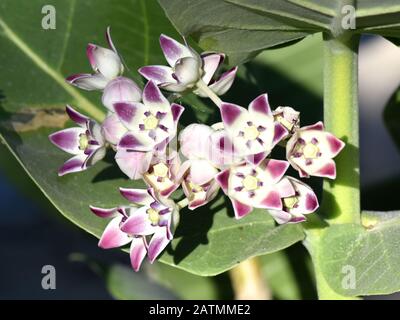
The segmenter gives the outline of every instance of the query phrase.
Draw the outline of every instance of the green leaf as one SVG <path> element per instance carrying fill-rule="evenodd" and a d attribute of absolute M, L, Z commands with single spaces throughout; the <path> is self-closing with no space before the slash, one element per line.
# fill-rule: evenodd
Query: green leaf
<path fill-rule="evenodd" d="M 107 288 L 114 298 L 121 300 L 172 300 L 177 298 L 171 291 L 147 278 L 142 274 L 135 273 L 132 269 L 123 265 L 117 264 L 111 266 L 108 270 L 106 276 L 106 282 Z"/>
<path fill-rule="evenodd" d="M 214 300 L 224 298 L 221 294 L 221 291 L 225 292 L 225 290 L 221 290 L 220 284 L 216 281 L 218 277 L 205 277 L 197 276 L 192 274 L 164 264 L 156 264 L 147 270 L 150 278 L 169 289 L 182 299 L 189 300 Z"/>
<path fill-rule="evenodd" d="M 168 300 L 177 299 L 177 296 L 170 290 L 156 281 L 148 277 L 146 273 L 143 271 L 136 273 L 131 268 L 121 264 L 108 264 L 98 261 L 80 253 L 74 253 L 70 255 L 69 260 L 75 262 L 80 262 L 85 264 L 105 282 L 105 285 L 110 294 L 116 299 L 123 300 Z"/>
<path fill-rule="evenodd" d="M 0 5 L 0 18 L 0 82 L 4 84 L 1 89 L 0 128 L 1 138 L 25 170 L 51 202 L 64 216 L 83 229 L 99 238 L 107 222 L 93 215 L 88 208 L 90 204 L 102 207 L 110 207 L 126 203 L 118 192 L 118 187 L 144 187 L 144 183 L 129 181 L 116 167 L 111 153 L 94 167 L 82 173 L 58 177 L 56 171 L 69 156 L 49 143 L 48 135 L 55 131 L 72 125 L 64 113 L 64 105 L 68 103 L 79 108 L 84 113 L 100 118 L 105 112 L 101 106 L 99 93 L 80 91 L 65 84 L 64 77 L 75 72 L 89 71 L 90 67 L 85 54 L 85 47 L 88 42 L 104 45 L 102 34 L 107 25 L 111 25 L 114 42 L 131 70 L 128 76 L 137 77 L 135 70 L 143 64 L 159 64 L 165 62 L 157 41 L 160 33 L 177 36 L 156 1 L 143 0 L 133 1 L 124 0 L 118 1 L 43 1 L 3 0 Z M 183 211 L 180 225 L 171 246 L 159 260 L 198 275 L 214 275 L 229 269 L 248 257 L 278 251 L 304 238 L 301 226 L 294 225 L 277 227 L 266 211 L 258 211 L 239 221 L 234 220 L 230 204 L 221 197 L 209 206 L 195 212 Z M 58 11 L 57 30 L 40 29 L 41 9 L 44 4 L 53 4 Z M 208 118 L 212 113 L 208 107 L 193 108 L 196 119 Z M 24 23 L 20 19 L 20 13 L 24 11 Z M 197 98 L 192 97 L 192 101 L 196 104 Z"/>
<path fill-rule="evenodd" d="M 192 36 L 204 50 L 220 51 L 227 54 L 230 64 L 237 64 L 253 57 L 263 50 L 269 48 L 299 40 L 310 34 L 319 31 L 321 27 L 277 14 L 267 14 L 248 9 L 226 1 L 200 0 L 159 0 L 167 15 L 182 35 L 187 36 Z M 282 3 L 285 1 L 274 1 L 274 3 Z M 291 8 L 296 6 L 288 4 Z M 247 41 L 239 41 L 244 38 Z"/>
<path fill-rule="evenodd" d="M 400 239 L 400 212 L 385 213 L 381 212 L 363 213 L 362 220 L 363 226 L 355 224 L 334 225 L 328 228 L 321 239 L 318 258 L 321 263 L 321 269 L 324 277 L 330 286 L 337 292 L 346 296 L 389 294 L 400 290 L 400 253 L 398 246 Z M 354 274 L 355 278 L 354 286 L 349 278 Z"/>
<path fill-rule="evenodd" d="M 230 64 L 238 64 L 252 58 L 263 50 L 283 45 L 289 45 L 313 33 L 322 32 L 338 35 L 344 33 L 373 33 L 391 37 L 400 37 L 400 25 L 398 18 L 400 11 L 400 6 L 398 0 L 255 0 L 225 0 L 217 2 L 213 0 L 159 0 L 167 15 L 179 31 L 186 36 L 192 36 L 204 50 L 218 50 L 228 54 Z M 348 22 L 352 12 L 345 8 L 346 4 L 356 8 L 354 12 L 356 17 L 355 29 L 343 29 L 343 22 Z"/>

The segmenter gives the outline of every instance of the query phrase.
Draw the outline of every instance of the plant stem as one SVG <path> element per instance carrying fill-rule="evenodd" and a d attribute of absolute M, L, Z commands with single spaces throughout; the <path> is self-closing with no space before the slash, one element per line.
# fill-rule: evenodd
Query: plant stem
<path fill-rule="evenodd" d="M 181 200 L 177 203 L 177 205 L 179 208 L 180 209 L 181 209 L 187 206 L 189 201 L 188 198 L 185 198 Z"/>
<path fill-rule="evenodd" d="M 204 92 L 216 105 L 219 109 L 223 101 L 207 86 L 207 85 L 201 78 L 196 84 L 197 88 Z"/>
<path fill-rule="evenodd" d="M 236 300 L 271 300 L 271 293 L 263 276 L 261 270 L 260 262 L 258 257 L 253 257 L 255 258 L 248 259 L 244 261 L 234 268 L 229 271 Z"/>
<path fill-rule="evenodd" d="M 312 257 L 319 299 L 323 300 L 358 299 L 355 297 L 348 297 L 336 293 L 327 282 L 321 269 L 323 261 L 320 261 L 322 247 L 320 243 L 323 238 L 324 234 L 331 224 L 360 223 L 360 194 L 359 171 L 359 122 L 358 99 L 358 53 L 359 36 L 350 35 L 344 33 L 336 37 L 324 34 L 324 121 L 326 130 L 332 133 L 347 144 L 335 160 L 337 172 L 336 181 L 324 181 L 322 205 L 320 210 L 326 219 L 323 223 L 314 219 L 305 225 L 306 237 L 304 243 Z"/>
<path fill-rule="evenodd" d="M 326 130 L 332 133 L 346 143 L 345 147 L 335 160 L 337 172 L 336 181 L 324 181 L 323 204 L 321 210 L 326 216 L 329 223 L 360 223 L 360 193 L 359 170 L 359 122 L 358 99 L 358 52 L 359 36 L 345 34 L 335 38 L 329 35 L 324 35 L 324 121 Z"/>

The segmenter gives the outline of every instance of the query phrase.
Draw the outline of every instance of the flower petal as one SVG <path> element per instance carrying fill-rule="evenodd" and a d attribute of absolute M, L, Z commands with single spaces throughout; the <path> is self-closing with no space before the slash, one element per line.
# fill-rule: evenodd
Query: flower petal
<path fill-rule="evenodd" d="M 119 215 L 117 209 L 118 211 L 118 207 L 110 208 L 102 208 L 91 206 L 89 206 L 91 211 L 96 215 L 99 217 L 104 218 L 113 218 Z"/>
<path fill-rule="evenodd" d="M 214 74 L 219 66 L 223 61 L 225 56 L 223 55 L 225 54 L 217 53 L 212 53 L 210 54 L 202 54 L 201 57 L 203 64 L 202 68 L 204 72 L 202 78 L 204 82 L 204 83 L 209 84 Z"/>
<path fill-rule="evenodd" d="M 214 93 L 218 95 L 222 95 L 226 93 L 229 90 L 233 83 L 237 73 L 238 67 L 235 67 L 231 69 L 222 74 L 220 78 L 215 82 L 210 85 L 209 86 L 209 87 Z"/>
<path fill-rule="evenodd" d="M 278 143 L 285 137 L 289 134 L 289 132 L 286 128 L 285 126 L 278 122 L 275 122 L 274 127 L 274 135 L 272 144 L 274 146 Z"/>
<path fill-rule="evenodd" d="M 257 113 L 262 114 L 268 116 L 272 116 L 272 112 L 269 105 L 268 96 L 267 94 L 262 94 L 256 98 L 250 103 L 249 108 L 250 113 L 255 113 L 255 116 Z"/>
<path fill-rule="evenodd" d="M 113 43 L 111 36 L 111 29 L 109 25 L 106 30 L 106 35 L 105 33 L 106 40 L 111 50 L 112 50 L 116 53 L 118 54 L 118 53 Z"/>
<path fill-rule="evenodd" d="M 274 190 L 270 192 L 269 192 L 265 198 L 261 201 L 260 206 L 262 208 L 270 209 L 275 210 L 282 210 L 283 205 L 282 204 L 281 198 L 279 192 L 278 192 Z"/>
<path fill-rule="evenodd" d="M 108 142 L 114 145 L 117 145 L 120 140 L 125 133 L 127 132 L 127 128 L 123 125 L 116 114 L 111 114 L 103 121 L 102 126 L 102 133 L 107 141 Z"/>
<path fill-rule="evenodd" d="M 179 135 L 180 151 L 187 159 L 200 158 L 206 159 L 210 148 L 209 141 L 209 137 L 213 132 L 212 128 L 206 125 L 202 124 L 193 123 L 188 126 L 181 131 Z"/>
<path fill-rule="evenodd" d="M 173 67 L 177 61 L 178 60 L 185 57 L 192 57 L 193 55 L 190 49 L 184 45 L 169 37 L 163 34 L 161 34 L 160 39 L 160 45 L 166 59 L 170 66 Z"/>
<path fill-rule="evenodd" d="M 123 72 L 123 66 L 120 58 L 117 53 L 112 50 L 105 48 L 92 44 L 88 44 L 87 49 L 87 55 L 90 63 L 94 71 L 101 73 L 106 79 L 111 80 L 119 75 Z"/>
<path fill-rule="evenodd" d="M 151 162 L 152 156 L 152 152 L 142 152 L 134 151 L 123 149 L 117 149 L 117 152 L 115 156 L 116 163 L 117 163 L 121 171 L 127 175 L 130 179 L 135 180 L 141 179 L 143 174 L 148 170 Z"/>
<path fill-rule="evenodd" d="M 132 267 L 136 272 L 139 271 L 141 265 L 147 253 L 147 250 L 144 237 L 134 237 L 131 244 L 130 251 L 130 255 L 131 265 Z"/>
<path fill-rule="evenodd" d="M 185 109 L 184 107 L 178 104 L 174 103 L 171 106 L 171 110 L 174 122 L 177 123 L 179 120 L 181 116 Z"/>
<path fill-rule="evenodd" d="M 119 119 L 128 129 L 135 130 L 139 130 L 139 123 L 137 119 L 139 115 L 144 109 L 144 105 L 140 103 L 136 103 L 118 102 L 113 105 L 113 108 L 117 115 Z"/>
<path fill-rule="evenodd" d="M 148 206 L 153 202 L 154 202 L 154 197 L 150 196 L 147 189 L 139 189 L 123 188 L 119 188 L 121 195 L 131 202 L 139 205 Z"/>
<path fill-rule="evenodd" d="M 118 144 L 118 148 L 129 149 L 129 150 L 138 151 L 144 152 L 153 150 L 154 145 L 154 141 L 149 137 L 147 137 L 143 135 L 135 134 L 132 132 L 127 132 L 120 140 Z"/>
<path fill-rule="evenodd" d="M 165 83 L 158 84 L 160 85 L 158 86 L 164 90 L 172 92 L 179 93 L 183 92 L 187 90 L 187 86 L 183 84 L 173 83 L 169 82 L 165 82 Z"/>
<path fill-rule="evenodd" d="M 226 193 L 228 192 L 229 182 L 230 171 L 231 170 L 227 169 L 223 171 L 222 171 L 218 174 L 217 174 L 215 178 L 218 183 L 221 187 L 224 192 Z"/>
<path fill-rule="evenodd" d="M 265 165 L 265 171 L 268 173 L 272 180 L 276 183 L 281 179 L 287 170 L 289 166 L 289 162 L 287 161 L 271 159 L 267 159 Z"/>
<path fill-rule="evenodd" d="M 296 191 L 294 187 L 290 181 L 291 181 L 291 177 L 285 177 L 282 179 L 276 184 L 274 188 L 279 194 L 281 198 L 290 197 L 294 196 L 296 193 Z"/>
<path fill-rule="evenodd" d="M 146 214 L 147 207 L 141 207 L 141 208 L 134 210 L 130 215 L 126 221 L 122 223 L 120 227 L 121 231 L 122 231 L 131 235 L 144 235 L 142 236 L 153 234 L 155 230 L 150 221 L 147 212 Z"/>
<path fill-rule="evenodd" d="M 96 149 L 89 154 L 85 160 L 84 165 L 85 169 L 93 165 L 104 158 L 106 154 L 106 149 L 105 147 L 101 147 Z"/>
<path fill-rule="evenodd" d="M 148 80 L 151 80 L 157 85 L 164 83 L 177 83 L 177 81 L 172 77 L 173 71 L 171 67 L 164 66 L 158 65 L 153 65 L 149 66 L 145 66 L 139 69 L 138 71 L 142 76 Z"/>
<path fill-rule="evenodd" d="M 292 215 L 291 214 L 281 210 L 268 210 L 269 213 L 274 219 L 278 224 L 283 224 L 287 223 L 292 219 Z"/>
<path fill-rule="evenodd" d="M 191 160 L 190 174 L 192 182 L 198 185 L 202 185 L 208 182 L 214 178 L 218 172 L 218 170 L 206 160 Z"/>
<path fill-rule="evenodd" d="M 170 104 L 153 81 L 149 81 L 146 85 L 143 91 L 143 102 L 146 106 L 147 107 L 160 109 L 169 110 L 170 108 Z"/>
<path fill-rule="evenodd" d="M 336 179 L 336 166 L 334 160 L 330 159 L 328 159 L 327 161 L 326 159 L 326 164 L 316 172 L 312 173 L 307 173 L 314 176 L 324 177 L 332 179 Z"/>
<path fill-rule="evenodd" d="M 246 157 L 246 161 L 257 166 L 258 165 L 266 158 L 267 154 L 266 152 L 261 152 L 261 153 L 250 155 Z"/>
<path fill-rule="evenodd" d="M 108 83 L 104 90 L 102 97 L 102 101 L 103 105 L 109 109 L 110 111 L 114 112 L 114 104 L 119 102 L 123 102 L 127 103 L 132 102 L 137 102 L 141 101 L 142 92 L 136 83 L 130 79 L 123 77 L 118 77 Z"/>
<path fill-rule="evenodd" d="M 83 154 L 81 154 L 73 157 L 66 161 L 58 171 L 58 176 L 63 176 L 63 175 L 75 172 L 79 172 L 85 170 L 86 168 L 84 165 L 87 156 Z"/>
<path fill-rule="evenodd" d="M 99 241 L 98 246 L 104 249 L 107 249 L 119 247 L 125 245 L 131 241 L 131 239 L 128 234 L 125 233 L 120 230 L 120 223 L 122 219 L 122 216 L 117 216 L 111 220 L 105 229 Z"/>
<path fill-rule="evenodd" d="M 71 120 L 75 122 L 77 124 L 83 127 L 85 127 L 87 122 L 89 119 L 89 118 L 82 114 L 78 112 L 69 105 L 66 105 L 66 112 Z"/>
<path fill-rule="evenodd" d="M 300 128 L 302 132 L 303 131 L 308 130 L 313 130 L 324 131 L 324 125 L 322 121 L 320 121 L 312 125 L 306 126 Z"/>
<path fill-rule="evenodd" d="M 49 137 L 50 141 L 55 145 L 62 150 L 66 152 L 74 155 L 83 153 L 83 151 L 79 149 L 80 144 L 79 143 L 81 134 L 85 134 L 85 129 L 76 127 L 74 128 L 70 128 L 66 129 L 53 133 Z"/>
<path fill-rule="evenodd" d="M 247 114 L 247 110 L 240 106 L 234 104 L 228 103 L 223 102 L 221 105 L 221 115 L 224 125 L 225 128 L 227 129 L 231 127 L 236 123 L 234 122 L 239 122 L 240 118 Z"/>
<path fill-rule="evenodd" d="M 328 143 L 330 147 L 331 155 L 331 157 L 334 157 L 338 155 L 341 150 L 345 147 L 345 143 L 331 134 L 327 132 L 326 134 L 326 138 Z"/>
<path fill-rule="evenodd" d="M 293 215 L 299 215 L 308 214 L 313 212 L 317 210 L 319 206 L 318 199 L 312 188 L 305 183 L 292 177 L 288 177 L 282 180 L 289 180 L 291 184 L 292 184 L 296 191 L 296 195 L 297 201 L 296 205 L 291 208 L 284 209 Z"/>
<path fill-rule="evenodd" d="M 155 261 L 155 260 L 165 248 L 169 243 L 170 241 L 167 236 L 167 227 L 158 227 L 156 232 L 154 234 L 150 241 L 148 249 L 148 256 L 151 264 Z"/>
<path fill-rule="evenodd" d="M 231 199 L 233 205 L 235 216 L 236 219 L 240 219 L 244 217 L 250 213 L 253 209 L 252 207 L 242 203 L 236 200 Z"/>
<path fill-rule="evenodd" d="M 97 73 L 95 74 L 76 74 L 68 77 L 66 80 L 70 84 L 85 90 L 91 91 L 92 90 L 103 90 L 106 86 L 108 82 L 108 80 L 101 74 Z"/>

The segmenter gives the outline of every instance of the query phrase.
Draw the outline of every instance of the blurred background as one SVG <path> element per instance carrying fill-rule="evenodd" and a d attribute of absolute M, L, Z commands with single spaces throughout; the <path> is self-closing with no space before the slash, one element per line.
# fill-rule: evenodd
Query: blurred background
<path fill-rule="evenodd" d="M 0 194 L 1 212 L 0 235 L 0 299 L 97 299 L 159 297 L 194 298 L 209 299 L 233 297 L 228 274 L 212 278 L 201 278 L 164 266 L 154 266 L 137 275 L 130 271 L 126 254 L 116 250 L 107 251 L 97 248 L 97 239 L 87 234 L 62 217 L 48 202 L 5 147 L 0 144 Z M 362 209 L 386 210 L 400 209 L 395 191 L 400 189 L 400 154 L 383 117 L 385 108 L 400 82 L 400 49 L 381 37 L 368 37 L 362 39 L 359 57 L 361 152 Z M 322 51 L 320 39 L 315 35 L 289 48 L 266 51 L 253 61 L 241 67 L 240 78 L 236 81 L 232 92 L 247 90 L 250 94 L 238 101 L 238 96 L 226 96 L 226 100 L 233 99 L 239 104 L 266 90 L 270 95 L 274 107 L 278 101 L 296 108 L 315 108 L 310 118 L 319 119 L 322 115 Z M 285 251 L 262 258 L 264 277 L 272 291 L 274 298 L 281 299 L 316 298 L 308 255 L 298 243 Z M 41 270 L 44 265 L 53 265 L 56 269 L 56 290 L 43 290 L 41 286 L 42 275 Z M 190 280 L 192 285 L 189 291 L 182 283 L 182 279 Z M 296 99 L 301 91 L 302 100 Z M 249 88 L 248 81 L 256 85 Z M 168 272 L 168 280 L 162 278 Z M 294 278 L 299 284 L 293 285 Z M 400 298 L 394 294 L 391 298 Z M 309 122 L 303 119 L 303 124 Z"/>

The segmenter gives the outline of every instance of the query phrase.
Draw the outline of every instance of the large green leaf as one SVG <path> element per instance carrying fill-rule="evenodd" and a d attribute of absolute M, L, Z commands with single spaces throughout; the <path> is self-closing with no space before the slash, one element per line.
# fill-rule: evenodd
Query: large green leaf
<path fill-rule="evenodd" d="M 389 294 L 400 290 L 400 252 L 399 248 L 400 238 L 400 212 L 365 212 L 362 216 L 362 222 L 363 226 L 355 224 L 333 225 L 321 237 L 319 259 L 323 276 L 331 287 L 337 292 L 346 296 Z M 348 277 L 355 276 L 354 282 Z"/>
<path fill-rule="evenodd" d="M 320 30 L 319 26 L 302 21 L 298 21 L 279 14 L 266 14 L 247 9 L 232 3 L 225 1 L 201 0 L 159 0 L 167 15 L 183 36 L 192 36 L 204 50 L 218 50 L 227 54 L 231 64 L 245 61 L 259 53 L 264 49 L 299 40 L 312 33 Z M 285 1 L 275 1 L 275 3 L 282 3 Z"/>
<path fill-rule="evenodd" d="M 400 37 L 400 24 L 398 19 L 400 12 L 400 6 L 398 0 L 223 0 L 219 1 L 209 0 L 159 0 L 172 22 L 183 35 L 193 37 L 203 49 L 219 50 L 228 54 L 230 63 L 237 64 L 253 57 L 263 50 L 277 46 L 289 44 L 315 32 L 323 32 L 338 35 L 345 32 L 362 33 L 374 33 L 394 37 Z M 350 5 L 354 7 L 356 16 L 355 29 L 343 29 L 342 24 L 352 13 L 346 9 L 342 11 L 345 5 Z"/>
<path fill-rule="evenodd" d="M 159 33 L 176 35 L 156 1 L 143 0 L 133 1 L 60 1 L 23 1 L 5 0 L 0 3 L 0 74 L 2 94 L 0 120 L 0 131 L 1 137 L 17 159 L 42 191 L 64 216 L 88 232 L 99 237 L 108 221 L 96 217 L 87 209 L 90 204 L 107 207 L 123 203 L 117 187 L 140 187 L 142 183 L 129 181 L 113 164 L 112 154 L 86 172 L 60 177 L 56 175 L 57 168 L 67 159 L 67 155 L 53 146 L 48 140 L 49 133 L 72 124 L 66 117 L 63 110 L 65 104 L 69 103 L 90 115 L 100 118 L 105 113 L 100 103 L 100 93 L 79 91 L 65 84 L 64 77 L 72 73 L 90 70 L 84 52 L 87 41 L 104 45 L 102 35 L 106 25 L 111 25 L 113 37 L 117 47 L 132 71 L 129 75 L 137 77 L 134 71 L 143 64 L 155 64 L 164 62 L 158 43 Z M 258 211 L 240 221 L 234 219 L 229 204 L 222 197 L 209 206 L 194 213 L 183 210 L 180 225 L 171 246 L 160 260 L 166 263 L 199 275 L 213 275 L 229 269 L 246 258 L 282 249 L 302 239 L 303 233 L 300 226 L 288 226 L 276 227 L 271 217 L 265 212 Z M 53 4 L 56 8 L 58 16 L 56 31 L 40 29 L 41 9 L 44 4 Z M 190 102 L 195 104 L 196 108 L 186 107 L 189 118 L 207 119 L 213 113 L 208 106 L 192 96 Z M 24 23 L 19 19 L 24 12 Z"/>
<path fill-rule="evenodd" d="M 172 291 L 150 278 L 142 271 L 138 273 L 134 272 L 130 267 L 120 264 L 106 264 L 79 253 L 72 253 L 69 258 L 72 262 L 81 262 L 85 264 L 95 273 L 104 280 L 106 288 L 115 299 L 124 300 L 171 300 L 179 298 Z"/>

